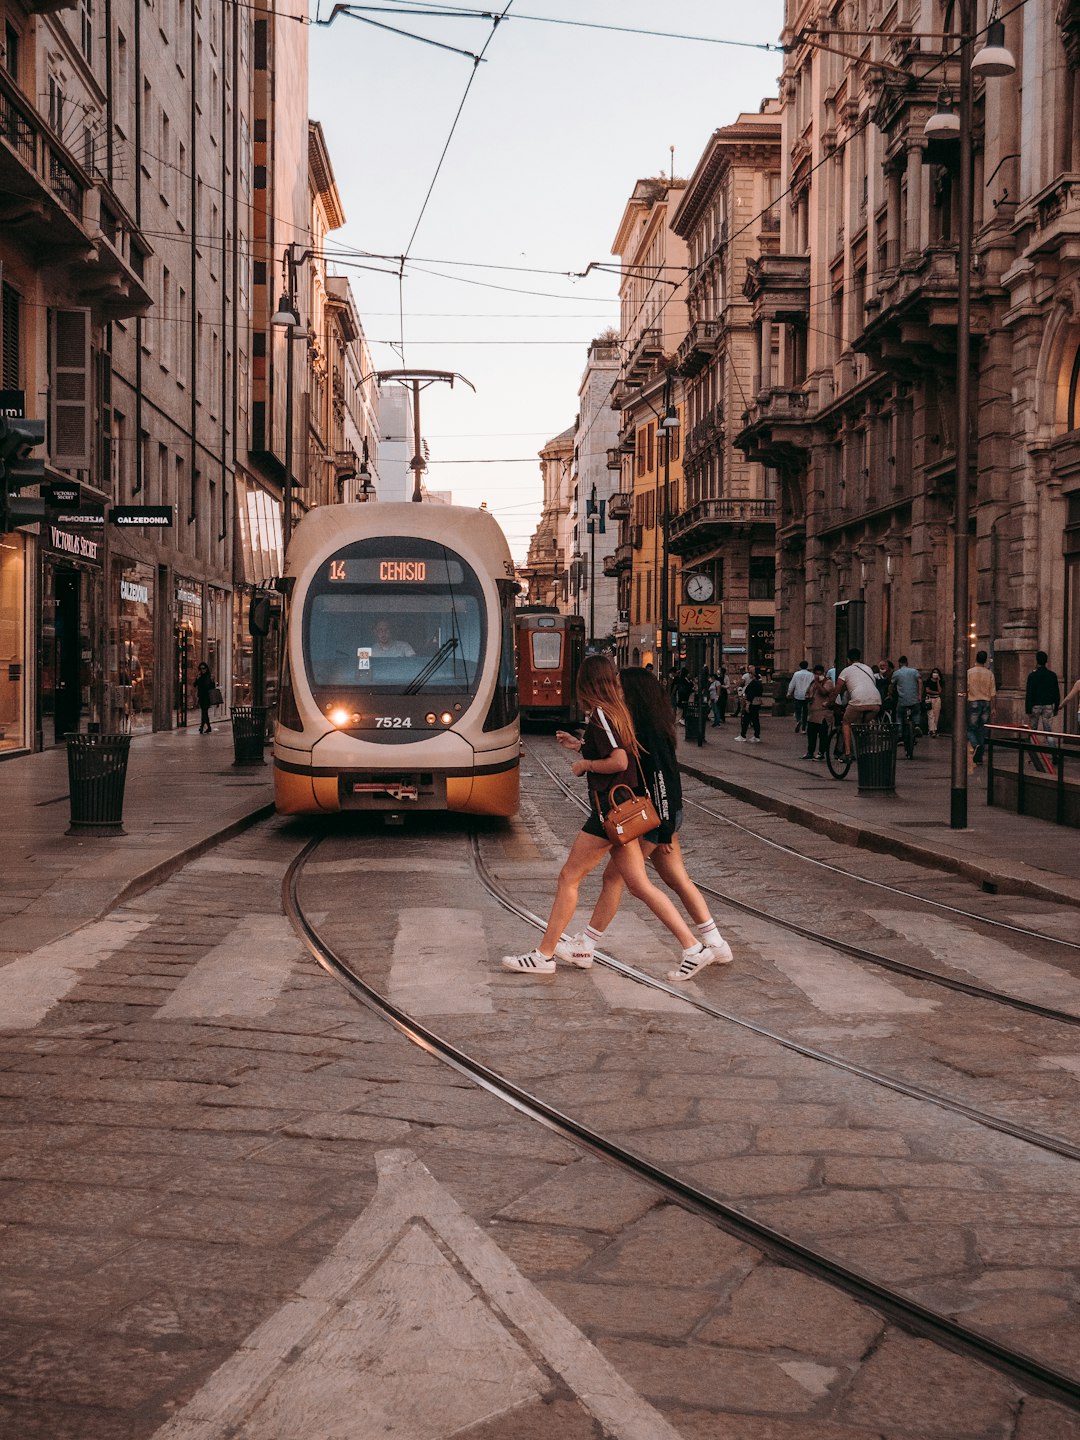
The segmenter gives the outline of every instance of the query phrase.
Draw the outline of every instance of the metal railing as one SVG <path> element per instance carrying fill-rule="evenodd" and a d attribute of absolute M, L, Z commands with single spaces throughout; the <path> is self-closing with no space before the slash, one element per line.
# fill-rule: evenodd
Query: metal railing
<path fill-rule="evenodd" d="M 1054 822 L 1060 825 L 1080 823 L 1080 737 L 1059 732 L 1034 731 L 1025 726 L 990 725 L 986 729 L 987 806 L 1002 803 L 996 796 L 998 782 L 1009 776 L 1015 782 L 1016 814 L 1028 814 L 1033 790 L 1044 797 L 1050 784 L 1054 790 Z M 1015 753 L 1015 768 L 995 764 L 995 752 Z M 1070 807 L 1074 813 L 1074 819 L 1069 818 Z"/>
<path fill-rule="evenodd" d="M 81 221 L 87 186 L 74 161 L 43 119 L 6 74 L 0 68 L 0 135 L 68 210 Z"/>

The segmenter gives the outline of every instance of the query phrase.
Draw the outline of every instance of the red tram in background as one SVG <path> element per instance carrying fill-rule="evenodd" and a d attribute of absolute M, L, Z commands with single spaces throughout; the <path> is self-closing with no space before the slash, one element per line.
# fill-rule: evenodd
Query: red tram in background
<path fill-rule="evenodd" d="M 583 617 L 561 614 L 549 607 L 519 607 L 515 617 L 517 639 L 519 706 L 522 721 L 540 722 L 547 721 L 576 724 L 583 718 L 575 696 L 577 676 L 585 651 L 585 623 Z"/>

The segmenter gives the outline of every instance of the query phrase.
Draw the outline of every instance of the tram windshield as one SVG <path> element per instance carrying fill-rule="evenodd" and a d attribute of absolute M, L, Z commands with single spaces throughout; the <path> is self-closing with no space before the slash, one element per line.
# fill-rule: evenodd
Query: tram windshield
<path fill-rule="evenodd" d="M 309 589 L 305 617 L 305 651 L 312 690 L 355 690 L 378 694 L 433 695 L 474 691 L 483 663 L 486 626 L 482 591 L 476 574 L 461 558 L 435 542 L 381 537 L 358 542 L 324 563 Z"/>
<path fill-rule="evenodd" d="M 560 665 L 562 644 L 560 632 L 556 630 L 532 631 L 531 642 L 533 668 L 539 670 L 558 669 Z"/>

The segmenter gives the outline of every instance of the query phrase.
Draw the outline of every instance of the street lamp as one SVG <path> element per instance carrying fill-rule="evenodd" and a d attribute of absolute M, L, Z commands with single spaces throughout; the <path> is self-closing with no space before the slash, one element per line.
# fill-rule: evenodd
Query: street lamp
<path fill-rule="evenodd" d="M 669 565 L 671 507 L 670 502 L 670 452 L 672 440 L 679 427 L 679 418 L 672 396 L 672 372 L 668 370 L 665 377 L 664 402 L 664 414 L 659 424 L 664 436 L 664 471 L 662 533 L 662 588 L 661 592 L 662 654 L 661 683 L 667 683 L 669 668 L 669 640 L 670 624 Z"/>
<path fill-rule="evenodd" d="M 960 26 L 960 74 L 958 118 L 953 116 L 948 95 L 927 122 L 923 133 L 931 144 L 956 135 L 959 141 L 958 287 L 957 299 L 956 390 L 957 411 L 954 522 L 954 611 L 953 634 L 954 713 L 952 733 L 950 828 L 965 829 L 968 821 L 967 674 L 969 653 L 968 538 L 969 521 L 970 341 L 971 272 L 973 255 L 974 198 L 973 189 L 973 110 L 972 75 L 1003 76 L 1016 72 L 1016 60 L 1004 45 L 1005 33 L 995 5 L 982 48 L 972 57 L 975 32 L 975 0 L 959 0 Z"/>
<path fill-rule="evenodd" d="M 296 302 L 296 266 L 314 253 L 309 248 L 298 257 L 294 255 L 294 246 L 291 242 L 286 248 L 283 257 L 284 288 L 270 325 L 286 330 L 286 417 L 283 498 L 283 541 L 286 552 L 290 541 L 293 525 L 293 391 L 294 379 L 293 344 L 298 335 L 302 336 Z"/>

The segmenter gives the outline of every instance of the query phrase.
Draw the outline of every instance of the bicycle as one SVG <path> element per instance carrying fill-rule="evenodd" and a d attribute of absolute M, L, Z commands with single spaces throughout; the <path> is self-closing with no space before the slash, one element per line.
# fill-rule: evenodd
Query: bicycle
<path fill-rule="evenodd" d="M 842 711 L 835 709 L 825 749 L 826 763 L 833 778 L 840 780 L 846 778 L 853 762 L 853 757 L 845 752 L 842 718 Z"/>
<path fill-rule="evenodd" d="M 896 722 L 900 731 L 906 756 L 909 760 L 913 759 L 919 732 L 919 727 L 916 720 L 916 714 L 921 707 L 915 704 L 899 706 L 899 718 Z"/>

